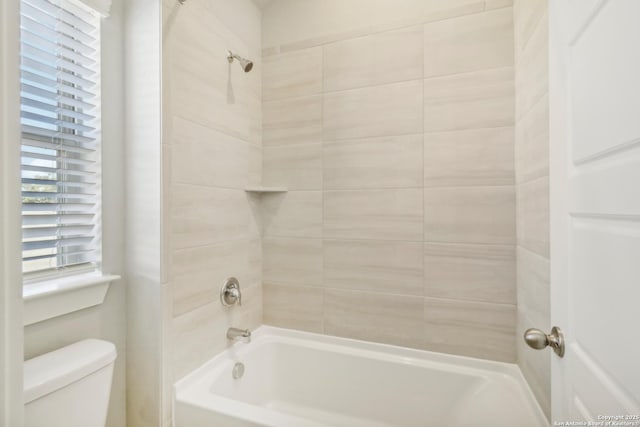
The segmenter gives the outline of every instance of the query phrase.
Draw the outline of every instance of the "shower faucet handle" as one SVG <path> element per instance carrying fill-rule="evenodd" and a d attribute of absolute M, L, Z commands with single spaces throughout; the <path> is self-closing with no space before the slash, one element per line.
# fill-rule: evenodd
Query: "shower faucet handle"
<path fill-rule="evenodd" d="M 223 285 L 220 292 L 220 299 L 223 306 L 231 306 L 236 305 L 241 306 L 241 294 L 239 282 L 235 277 L 230 277 L 232 278 L 227 279 Z"/>

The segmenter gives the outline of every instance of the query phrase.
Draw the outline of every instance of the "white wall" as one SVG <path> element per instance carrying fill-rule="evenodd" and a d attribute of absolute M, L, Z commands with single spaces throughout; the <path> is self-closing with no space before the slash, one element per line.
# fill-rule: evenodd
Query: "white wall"
<path fill-rule="evenodd" d="M 160 45 L 161 41 L 160 22 L 160 2 L 156 0 L 127 0 L 125 4 L 125 153 L 124 172 L 126 176 L 126 227 L 125 254 L 127 282 L 127 427 L 159 427 L 161 422 L 162 308 L 162 247 L 162 196 L 161 187 L 162 177 L 161 124 Z"/>
<path fill-rule="evenodd" d="M 22 316 L 22 290 L 20 250 L 20 201 L 19 142 L 19 73 L 18 69 L 19 29 L 19 0 L 3 0 L 0 4 L 0 234 L 1 238 L 0 245 L 0 425 L 20 427 L 23 423 L 22 379 L 23 341 Z"/>

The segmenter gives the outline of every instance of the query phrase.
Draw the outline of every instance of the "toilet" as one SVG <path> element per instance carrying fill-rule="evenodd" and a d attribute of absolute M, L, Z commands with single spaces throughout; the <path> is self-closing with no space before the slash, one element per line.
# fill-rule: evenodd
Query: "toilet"
<path fill-rule="evenodd" d="M 25 427 L 105 427 L 112 380 L 114 363 L 117 355 L 114 343 L 96 339 L 87 339 L 25 361 L 24 366 L 24 387 Z"/>

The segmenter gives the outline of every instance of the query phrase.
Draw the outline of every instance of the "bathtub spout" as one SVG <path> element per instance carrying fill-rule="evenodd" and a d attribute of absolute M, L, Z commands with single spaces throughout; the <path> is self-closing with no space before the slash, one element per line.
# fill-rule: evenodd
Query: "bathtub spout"
<path fill-rule="evenodd" d="M 228 339 L 234 341 L 242 341 L 248 344 L 251 340 L 251 331 L 247 329 L 242 329 L 230 327 L 226 334 Z"/>

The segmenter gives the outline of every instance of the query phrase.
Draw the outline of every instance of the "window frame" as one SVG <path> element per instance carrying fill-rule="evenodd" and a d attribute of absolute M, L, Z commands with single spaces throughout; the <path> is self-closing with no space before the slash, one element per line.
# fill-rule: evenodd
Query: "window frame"
<path fill-rule="evenodd" d="M 103 206 L 102 199 L 103 195 L 102 176 L 102 151 L 103 147 L 102 134 L 102 83 L 103 69 L 101 58 L 103 45 L 102 26 L 103 13 L 77 0 L 38 0 L 47 2 L 72 13 L 68 5 L 81 9 L 91 15 L 93 28 L 91 36 L 95 39 L 92 44 L 86 43 L 88 47 L 95 50 L 90 59 L 94 62 L 92 81 L 93 107 L 89 113 L 96 115 L 94 119 L 84 123 L 94 128 L 90 133 L 94 141 L 95 148 L 93 152 L 95 172 L 95 198 L 92 204 L 92 212 L 93 218 L 90 222 L 92 226 L 93 236 L 91 253 L 95 259 L 76 265 L 64 265 L 23 272 L 23 286 L 56 281 L 63 283 L 73 282 L 74 276 L 83 282 L 83 278 L 91 280 L 102 273 L 102 257 L 103 249 L 102 228 Z M 60 182 L 66 182 L 67 177 L 65 171 L 69 170 L 60 154 L 64 150 L 57 149 L 56 154 L 56 167 L 60 174 L 56 176 L 55 184 L 59 194 L 65 194 L 60 189 Z M 56 117 L 63 123 L 77 123 L 76 119 L 69 121 L 63 118 L 59 110 Z M 57 260 L 64 260 L 69 254 L 61 253 L 51 257 Z M 55 87 L 59 95 L 60 87 L 64 85 L 64 81 L 59 78 Z M 56 235 L 60 235 L 62 228 L 59 219 Z M 25 133 L 21 131 L 21 151 L 24 146 L 23 141 Z M 62 196 L 60 204 L 69 203 Z M 28 0 L 19 0 L 22 12 L 23 2 Z M 24 247 L 21 254 L 23 259 L 25 252 Z M 27 291 L 25 295 L 32 295 L 31 291 Z M 23 111 L 22 101 L 19 109 Z M 21 62 L 23 57 L 21 50 L 20 55 Z M 58 66 L 58 73 L 63 73 Z M 63 108 L 58 102 L 58 108 Z M 60 216 L 59 210 L 55 213 Z M 22 36 L 20 42 L 22 48 Z M 60 145 L 65 146 L 65 142 Z"/>
<path fill-rule="evenodd" d="M 102 122 L 100 135 L 101 147 L 98 151 L 101 167 L 100 174 L 101 190 L 97 201 L 99 205 L 101 262 L 93 268 L 60 271 L 48 274 L 31 273 L 26 277 L 22 274 L 22 324 L 26 326 L 104 303 L 108 290 L 112 284 L 121 282 L 124 265 L 124 220 L 123 213 L 125 197 L 124 177 L 120 169 L 124 162 L 124 43 L 122 12 L 123 2 L 116 2 L 115 14 L 111 17 L 111 0 L 71 0 L 97 12 L 100 18 L 100 26 L 98 32 L 100 43 L 100 102 L 96 104 L 100 110 Z M 20 225 L 21 214 L 16 221 Z M 16 230 L 16 235 L 21 235 L 20 230 Z M 19 69 L 19 57 L 16 65 Z"/>

